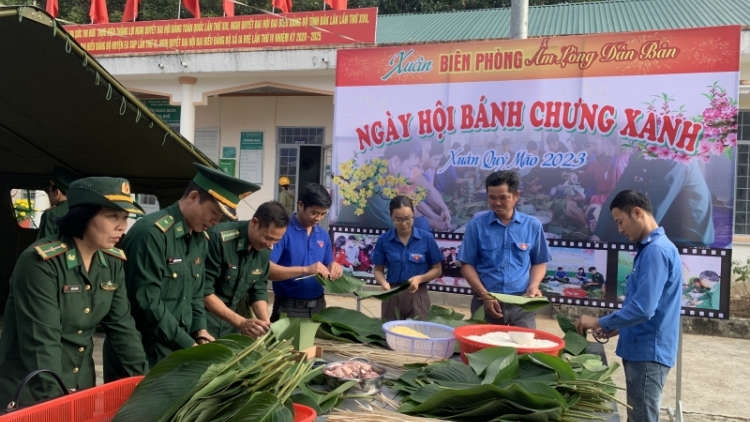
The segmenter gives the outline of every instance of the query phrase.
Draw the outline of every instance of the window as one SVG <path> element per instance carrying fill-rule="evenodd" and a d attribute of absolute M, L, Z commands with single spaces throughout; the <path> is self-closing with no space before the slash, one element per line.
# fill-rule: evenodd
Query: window
<path fill-rule="evenodd" d="M 317 145 L 324 145 L 324 128 L 292 127 L 278 127 L 278 144 Z"/>
<path fill-rule="evenodd" d="M 34 228 L 38 228 L 39 220 L 41 215 L 49 204 L 46 200 L 46 195 L 44 192 L 25 189 L 11 189 L 11 194 L 12 208 L 16 221 L 20 227 L 29 229 Z M 40 196 L 44 199 L 41 204 L 37 200 Z M 38 209 L 40 205 L 44 205 L 44 209 Z"/>
<path fill-rule="evenodd" d="M 139 194 L 139 196 L 138 203 L 143 206 L 144 205 L 158 205 L 158 203 L 157 199 L 155 195 L 143 194 Z"/>
<path fill-rule="evenodd" d="M 736 187 L 734 234 L 750 234 L 750 110 L 739 111 L 738 118 L 738 135 L 737 158 Z"/>

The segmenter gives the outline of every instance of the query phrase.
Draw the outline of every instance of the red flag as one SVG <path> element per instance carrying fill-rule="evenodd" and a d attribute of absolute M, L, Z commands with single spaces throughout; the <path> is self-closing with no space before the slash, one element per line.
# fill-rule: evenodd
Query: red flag
<path fill-rule="evenodd" d="M 106 2 L 106 0 L 92 0 L 89 14 L 92 21 L 95 24 L 109 23 Z"/>
<path fill-rule="evenodd" d="M 135 21 L 137 17 L 138 11 L 139 0 L 127 0 L 125 5 L 125 9 L 122 18 L 122 22 L 128 22 Z"/>
<path fill-rule="evenodd" d="M 46 11 L 52 16 L 56 18 L 58 17 L 58 0 L 47 0 L 46 5 Z"/>
<path fill-rule="evenodd" d="M 199 0 L 182 0 L 182 2 L 186 9 L 192 14 L 194 18 L 199 18 L 201 17 L 200 12 Z"/>
<path fill-rule="evenodd" d="M 291 11 L 292 7 L 292 0 L 272 0 L 272 6 L 275 8 L 279 9 L 283 13 L 288 13 Z"/>
<path fill-rule="evenodd" d="M 325 0 L 325 2 L 331 9 L 342 10 L 346 10 L 347 8 L 347 0 Z"/>
<path fill-rule="evenodd" d="M 235 15 L 235 9 L 233 1 L 229 0 L 223 0 L 223 7 L 225 16 L 230 17 L 236 16 Z"/>

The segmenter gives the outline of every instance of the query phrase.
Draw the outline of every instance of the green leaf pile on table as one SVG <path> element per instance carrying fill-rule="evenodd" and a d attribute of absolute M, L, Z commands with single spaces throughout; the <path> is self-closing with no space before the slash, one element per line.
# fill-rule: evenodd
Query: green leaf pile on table
<path fill-rule="evenodd" d="M 291 395 L 312 371 L 313 362 L 299 361 L 289 340 L 277 340 L 273 332 L 257 340 L 237 334 L 224 337 L 211 343 L 174 352 L 157 364 L 139 384 L 125 404 L 120 409 L 112 422 L 147 421 L 157 422 L 200 421 L 240 421 L 277 422 L 294 421 L 294 416 Z"/>
<path fill-rule="evenodd" d="M 387 348 L 388 346 L 385 338 L 385 334 L 382 327 L 383 323 L 379 319 L 366 316 L 360 312 L 349 309 L 337 307 L 328 307 L 313 315 L 312 320 L 321 324 L 318 333 L 320 337 L 344 342 L 377 345 Z"/>
<path fill-rule="evenodd" d="M 399 392 L 402 402 L 398 412 L 417 416 L 458 421 L 484 422 L 517 421 L 571 421 L 597 419 L 596 412 L 612 412 L 615 388 L 610 376 L 618 367 L 617 363 L 610 367 L 603 365 L 600 358 L 594 355 L 574 356 L 573 361 L 539 353 L 519 356 L 514 348 L 492 347 L 468 355 L 469 366 L 457 361 L 448 360 L 425 365 L 414 365 L 397 380 L 388 382 L 389 387 Z"/>

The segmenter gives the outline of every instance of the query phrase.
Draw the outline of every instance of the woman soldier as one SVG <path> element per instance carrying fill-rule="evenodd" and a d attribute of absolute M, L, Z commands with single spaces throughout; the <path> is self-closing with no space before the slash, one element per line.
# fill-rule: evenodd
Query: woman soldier
<path fill-rule="evenodd" d="M 123 263 L 125 257 L 122 251 L 114 247 L 126 231 L 128 214 L 143 214 L 143 210 L 131 198 L 128 180 L 119 178 L 91 177 L 72 182 L 68 191 L 69 212 L 58 220 L 59 234 L 32 245 L 21 253 L 10 281 L 10 292 L 5 309 L 4 324 L 0 341 L 0 403 L 4 406 L 12 400 L 15 390 L 27 374 L 39 369 L 50 370 L 60 376 L 66 388 L 77 391 L 95 386 L 95 373 L 92 337 L 98 325 L 102 325 L 129 374 L 133 376 L 147 373 L 147 365 L 139 334 L 135 327 L 125 289 Z M 63 393 L 51 375 L 43 373 L 32 378 L 18 402 L 25 406 Z"/>

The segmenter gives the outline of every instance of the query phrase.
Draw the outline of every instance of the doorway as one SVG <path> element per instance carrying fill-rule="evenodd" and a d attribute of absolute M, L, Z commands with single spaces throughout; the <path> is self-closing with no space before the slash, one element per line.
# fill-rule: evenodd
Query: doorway
<path fill-rule="evenodd" d="M 320 183 L 323 178 L 323 158 L 322 154 L 324 137 L 324 128 L 313 128 L 279 127 L 278 132 L 277 154 L 278 158 L 277 179 L 285 175 L 290 181 L 289 189 L 293 191 L 295 199 L 295 211 L 298 200 L 299 189 L 307 183 Z M 275 197 L 278 201 L 279 190 L 277 188 Z"/>

